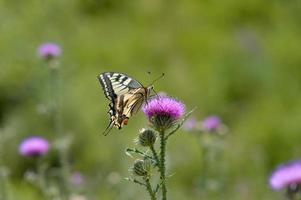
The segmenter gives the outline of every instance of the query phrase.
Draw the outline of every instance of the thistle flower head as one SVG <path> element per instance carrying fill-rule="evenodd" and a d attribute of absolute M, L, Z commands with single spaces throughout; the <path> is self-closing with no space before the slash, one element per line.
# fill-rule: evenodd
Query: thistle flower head
<path fill-rule="evenodd" d="M 197 122 L 196 118 L 189 118 L 184 122 L 183 127 L 183 129 L 186 131 L 193 131 L 197 129 L 198 120 Z"/>
<path fill-rule="evenodd" d="M 221 127 L 222 123 L 219 117 L 215 116 L 211 116 L 207 117 L 202 123 L 202 126 L 205 131 L 215 131 L 219 129 Z"/>
<path fill-rule="evenodd" d="M 172 126 L 175 121 L 179 119 L 184 115 L 185 111 L 185 105 L 181 102 L 177 100 L 167 96 L 159 96 L 157 97 L 152 99 L 144 105 L 142 109 L 145 114 L 150 120 L 153 126 L 158 130 L 166 129 Z"/>
<path fill-rule="evenodd" d="M 179 101 L 175 99 L 165 96 L 159 96 L 155 98 L 150 100 L 147 104 L 145 104 L 143 108 L 143 112 L 150 118 L 154 117 L 155 116 L 169 116 L 170 118 L 177 119 L 181 118 L 185 112 L 185 105 Z"/>
<path fill-rule="evenodd" d="M 54 43 L 46 43 L 42 44 L 38 49 L 38 52 L 39 56 L 47 60 L 58 57 L 61 55 L 61 50 L 60 46 Z"/>
<path fill-rule="evenodd" d="M 31 137 L 26 139 L 20 144 L 19 149 L 19 153 L 24 156 L 27 157 L 36 157 L 45 155 L 49 150 L 50 146 L 47 140 L 41 137 Z"/>
<path fill-rule="evenodd" d="M 292 186 L 300 185 L 301 183 L 301 160 L 297 160 L 299 161 L 290 162 L 290 163 L 279 166 L 272 174 L 270 177 L 269 182 L 270 185 L 272 189 L 276 190 L 280 190 L 285 188 L 289 189 Z"/>

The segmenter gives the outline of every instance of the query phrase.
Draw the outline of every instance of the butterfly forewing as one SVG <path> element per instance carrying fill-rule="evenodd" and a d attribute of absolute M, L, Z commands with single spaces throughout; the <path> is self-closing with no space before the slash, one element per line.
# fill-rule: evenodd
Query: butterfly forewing
<path fill-rule="evenodd" d="M 121 95 L 127 93 L 130 89 L 134 89 L 138 88 L 143 87 L 139 82 L 128 76 L 124 74 L 112 72 L 106 72 L 99 75 L 99 80 L 103 88 L 104 92 L 106 96 L 109 100 L 112 100 L 118 96 L 116 95 Z"/>

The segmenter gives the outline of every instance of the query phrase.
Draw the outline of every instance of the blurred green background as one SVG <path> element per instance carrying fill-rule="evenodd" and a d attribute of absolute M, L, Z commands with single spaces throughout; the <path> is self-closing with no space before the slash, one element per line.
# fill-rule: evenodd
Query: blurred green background
<path fill-rule="evenodd" d="M 60 95 L 62 100 L 62 117 L 65 135 L 71 136 L 73 140 L 69 153 L 72 170 L 79 171 L 86 176 L 88 186 L 84 188 L 90 199 L 146 199 L 147 195 L 143 189 L 126 181 L 112 182 L 109 175 L 116 174 L 122 178 L 129 175 L 127 170 L 133 161 L 124 155 L 125 147 L 134 147 L 133 139 L 137 134 L 138 130 L 148 123 L 141 112 L 129 121 L 129 125 L 120 131 L 114 129 L 108 137 L 100 135 L 108 123 L 107 102 L 97 80 L 97 74 L 106 71 L 122 72 L 130 75 L 146 85 L 163 72 L 167 75 L 155 84 L 156 90 L 165 92 L 184 101 L 188 110 L 197 106 L 194 116 L 200 119 L 213 114 L 219 115 L 231 130 L 228 135 L 222 139 L 224 147 L 221 157 L 213 161 L 212 174 L 218 180 L 222 177 L 224 185 L 219 191 L 212 189 L 204 195 L 198 179 L 203 176 L 201 166 L 200 137 L 180 131 L 168 143 L 168 173 L 173 174 L 168 183 L 170 199 L 281 199 L 281 195 L 273 193 L 268 185 L 268 178 L 272 170 L 280 163 L 290 160 L 300 158 L 301 124 L 301 1 L 297 0 L 251 0 L 205 1 L 191 0 L 187 1 L 139 0 L 108 0 L 40 1 L 36 0 L 18 1 L 0 0 L 0 70 L 0 116 L 1 152 L 0 165 L 8 168 L 10 172 L 7 188 L 12 200 L 43 199 L 39 190 L 23 179 L 23 174 L 34 164 L 18 154 L 18 146 L 23 139 L 31 135 L 40 135 L 52 141 L 60 137 L 53 133 L 48 114 L 42 111 L 49 98 L 49 71 L 37 54 L 37 48 L 44 42 L 55 42 L 62 47 L 63 53 L 60 59 L 61 65 L 62 91 Z M 54 154 L 47 159 L 55 160 Z M 147 75 L 147 71 L 152 71 L 152 76 Z"/>

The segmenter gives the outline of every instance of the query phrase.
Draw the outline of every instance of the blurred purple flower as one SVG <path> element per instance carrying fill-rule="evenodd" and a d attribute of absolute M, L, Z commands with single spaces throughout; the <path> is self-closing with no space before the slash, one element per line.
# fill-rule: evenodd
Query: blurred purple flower
<path fill-rule="evenodd" d="M 219 117 L 215 116 L 211 116 L 207 117 L 202 123 L 202 126 L 205 131 L 215 131 L 219 129 L 222 125 L 222 123 Z"/>
<path fill-rule="evenodd" d="M 47 140 L 41 137 L 30 137 L 22 141 L 19 147 L 19 153 L 24 156 L 29 157 L 36 157 L 45 155 L 49 150 L 50 146 Z"/>
<path fill-rule="evenodd" d="M 84 184 L 85 182 L 85 177 L 79 172 L 73 172 L 70 177 L 70 181 L 72 185 L 76 186 L 80 186 Z"/>
<path fill-rule="evenodd" d="M 45 43 L 43 44 L 38 48 L 38 52 L 39 56 L 40 56 L 45 59 L 49 59 L 59 57 L 61 54 L 61 50 L 60 46 L 54 43 Z"/>
<path fill-rule="evenodd" d="M 196 130 L 197 126 L 197 122 L 196 118 L 189 118 L 184 122 L 183 126 L 182 126 L 185 131 L 191 131 Z"/>
<path fill-rule="evenodd" d="M 185 111 L 185 105 L 181 102 L 175 99 L 165 96 L 158 96 L 158 97 L 151 99 L 148 103 L 144 105 L 142 109 L 145 114 L 148 118 L 151 118 L 155 116 L 163 116 L 171 118 L 174 120 L 181 118 L 184 115 Z"/>
<path fill-rule="evenodd" d="M 296 185 L 301 184 L 301 160 L 297 160 L 280 166 L 274 171 L 270 177 L 269 182 L 270 185 L 272 189 L 276 190 L 280 190 L 286 188 L 288 188 L 293 185 L 298 184 Z"/>

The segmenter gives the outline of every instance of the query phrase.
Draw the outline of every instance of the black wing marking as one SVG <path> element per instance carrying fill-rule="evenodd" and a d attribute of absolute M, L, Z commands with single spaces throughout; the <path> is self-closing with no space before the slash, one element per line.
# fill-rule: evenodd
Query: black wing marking
<path fill-rule="evenodd" d="M 117 97 L 116 93 L 114 92 L 112 84 L 109 78 L 106 74 L 107 73 L 102 73 L 104 74 L 100 74 L 98 78 L 99 78 L 99 81 L 103 89 L 105 95 L 113 104 L 114 102 L 114 101 Z"/>

